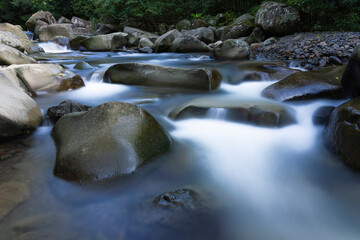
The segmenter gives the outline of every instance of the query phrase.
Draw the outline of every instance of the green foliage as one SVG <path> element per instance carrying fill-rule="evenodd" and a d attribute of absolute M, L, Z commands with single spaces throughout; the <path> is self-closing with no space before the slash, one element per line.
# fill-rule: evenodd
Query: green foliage
<path fill-rule="evenodd" d="M 192 13 L 191 16 L 195 19 L 199 19 L 203 17 L 202 13 Z"/>

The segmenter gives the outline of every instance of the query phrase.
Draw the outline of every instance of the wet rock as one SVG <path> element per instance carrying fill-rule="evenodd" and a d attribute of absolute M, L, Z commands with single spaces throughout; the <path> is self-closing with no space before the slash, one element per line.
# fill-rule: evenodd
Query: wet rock
<path fill-rule="evenodd" d="M 81 62 L 77 63 L 74 67 L 74 69 L 82 70 L 86 70 L 93 69 L 95 68 L 86 62 Z"/>
<path fill-rule="evenodd" d="M 192 30 L 184 30 L 180 33 L 184 34 L 182 35 L 193 36 L 203 42 L 207 44 L 215 42 L 214 41 L 214 34 L 212 30 L 208 28 L 204 27 L 200 27 Z"/>
<path fill-rule="evenodd" d="M 154 202 L 157 206 L 172 209 L 193 210 L 195 210 L 203 205 L 200 195 L 195 191 L 190 189 L 181 189 L 164 193 L 158 196 L 154 201 Z"/>
<path fill-rule="evenodd" d="M 69 46 L 70 42 L 68 38 L 61 36 L 57 36 L 53 37 L 51 40 L 50 38 L 50 42 L 54 42 L 59 45 L 62 46 Z"/>
<path fill-rule="evenodd" d="M 53 37 L 60 36 L 67 37 L 70 41 L 74 39 L 76 35 L 72 24 L 51 24 L 53 25 L 44 26 L 40 28 L 39 33 L 39 38 L 40 42 L 46 42 L 53 38 Z"/>
<path fill-rule="evenodd" d="M 335 108 L 336 107 L 328 106 L 324 106 L 319 108 L 315 111 L 315 112 L 312 117 L 312 120 L 315 125 L 326 125 L 328 122 L 330 118 L 332 112 Z"/>
<path fill-rule="evenodd" d="M 139 42 L 139 47 L 141 48 L 148 47 L 152 49 L 154 48 L 154 43 L 147 38 L 146 37 L 142 37 Z"/>
<path fill-rule="evenodd" d="M 195 37 L 190 35 L 182 35 L 174 40 L 171 47 L 169 51 L 173 52 L 184 53 L 189 53 L 206 52 L 210 52 L 211 50 L 205 43 L 199 40 Z"/>
<path fill-rule="evenodd" d="M 324 130 L 323 135 L 325 143 L 329 150 L 338 156 L 345 164 L 354 169 L 359 170 L 360 168 L 360 150 L 359 146 L 360 138 L 360 98 L 356 98 L 352 100 L 345 103 L 334 109 L 331 115 L 330 120 Z"/>
<path fill-rule="evenodd" d="M 125 27 L 123 31 L 129 35 L 129 39 L 128 42 L 129 46 L 138 46 L 139 44 L 140 39 L 144 37 L 148 38 L 150 41 L 155 42 L 159 37 L 158 35 L 148 32 L 135 28 L 129 27 Z"/>
<path fill-rule="evenodd" d="M 131 85 L 138 85 L 156 87 L 161 87 L 180 88 L 198 90 L 209 91 L 216 90 L 220 85 L 221 81 L 221 77 L 220 73 L 213 69 L 204 68 L 196 69 L 189 69 L 169 67 L 138 63 L 125 63 L 123 64 L 117 64 L 109 68 L 106 72 L 104 78 L 106 80 L 116 83 Z"/>
<path fill-rule="evenodd" d="M 278 36 L 284 35 L 288 35 L 293 33 L 297 30 L 300 23 L 300 15 L 297 9 L 293 7 L 280 3 L 274 2 L 264 2 L 261 6 L 256 15 L 255 21 L 256 25 L 261 26 L 264 30 L 270 34 Z"/>
<path fill-rule="evenodd" d="M 115 49 L 122 48 L 127 42 L 126 37 L 127 39 L 128 34 L 119 32 L 120 33 L 115 33 L 103 35 L 96 35 L 87 39 L 83 40 L 80 45 L 85 47 L 87 50 L 92 51 L 110 51 Z"/>
<path fill-rule="evenodd" d="M 152 48 L 148 47 L 142 47 L 144 48 L 140 48 L 139 51 L 141 53 L 148 53 L 148 54 L 153 52 Z"/>
<path fill-rule="evenodd" d="M 2 221 L 4 217 L 8 214 L 20 204 L 29 199 L 30 195 L 30 193 L 26 185 L 22 183 L 18 182 L 8 182 L 0 185 L 0 196 L 1 194 L 0 203 L 0 222 Z"/>
<path fill-rule="evenodd" d="M 118 176 L 131 174 L 139 167 L 151 161 L 160 154 L 167 152 L 172 143 L 171 138 L 164 128 L 148 113 L 143 109 L 139 107 L 128 103 L 116 102 L 110 102 L 101 105 L 87 112 L 73 113 L 62 117 L 55 125 L 51 134 L 56 146 L 57 154 L 54 170 L 55 175 L 67 180 L 85 182 L 102 180 Z"/>
<path fill-rule="evenodd" d="M 255 27 L 253 31 L 249 37 L 252 38 L 254 43 L 260 43 L 264 41 L 265 41 L 266 37 L 264 30 L 260 27 Z"/>
<path fill-rule="evenodd" d="M 47 110 L 47 115 L 50 120 L 54 123 L 55 123 L 62 117 L 70 113 L 77 112 L 88 111 L 92 108 L 90 106 L 79 104 L 81 103 L 74 102 L 70 100 L 68 100 L 61 102 L 59 105 L 51 107 Z"/>
<path fill-rule="evenodd" d="M 160 36 L 155 42 L 155 52 L 167 52 L 175 39 L 181 36 L 181 34 L 178 30 L 174 29 Z"/>
<path fill-rule="evenodd" d="M 250 54 L 251 50 L 249 45 L 244 41 L 237 39 L 228 39 L 216 47 L 215 47 L 213 51 L 215 59 L 228 60 L 240 60 L 249 59 Z"/>
<path fill-rule="evenodd" d="M 0 31 L 0 43 L 16 49 L 22 52 L 26 51 L 25 50 L 24 46 L 18 37 L 14 34 L 10 32 L 4 31 Z"/>
<path fill-rule="evenodd" d="M 80 76 L 70 71 L 63 68 L 62 66 L 54 64 L 25 64 L 21 65 L 16 65 L 10 66 L 1 70 L 1 72 L 9 78 L 13 82 L 18 86 L 24 89 L 24 91 L 29 92 L 32 94 L 36 94 L 36 91 L 64 91 L 70 89 L 77 89 L 84 86 L 84 83 Z"/>
<path fill-rule="evenodd" d="M 81 36 L 76 36 L 74 39 L 70 40 L 70 45 L 73 50 L 79 50 L 82 46 L 81 47 L 82 42 L 90 38 L 89 36 L 79 35 Z"/>
<path fill-rule="evenodd" d="M 268 98 L 280 101 L 298 100 L 320 98 L 334 98 L 336 99 L 345 97 L 344 91 L 341 86 L 341 77 L 346 67 L 339 66 L 337 67 L 329 67 L 319 70 L 295 73 L 289 76 L 278 82 L 271 85 L 262 91 L 262 95 Z"/>
<path fill-rule="evenodd" d="M 360 47 L 359 47 L 354 50 L 354 51 L 351 57 L 350 58 L 345 71 L 342 77 L 341 84 L 343 87 L 348 97 L 353 98 L 360 96 Z"/>
<path fill-rule="evenodd" d="M 28 29 L 32 31 L 34 30 L 36 25 L 36 21 L 39 20 L 43 21 L 48 24 L 54 24 L 56 23 L 56 19 L 54 17 L 50 12 L 44 11 L 39 11 L 34 14 L 26 21 L 25 25 Z"/>
<path fill-rule="evenodd" d="M 32 58 L 28 56 L 16 49 L 6 45 L 0 43 L 0 65 L 22 64 L 25 64 L 36 63 L 35 59 Z"/>

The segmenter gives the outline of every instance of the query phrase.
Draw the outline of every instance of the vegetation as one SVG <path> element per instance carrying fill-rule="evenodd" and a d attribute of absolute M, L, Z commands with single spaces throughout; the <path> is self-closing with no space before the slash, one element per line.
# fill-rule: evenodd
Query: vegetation
<path fill-rule="evenodd" d="M 127 20 L 139 25 L 144 24 L 148 27 L 155 26 L 160 23 L 173 24 L 183 18 L 208 20 L 212 17 L 219 13 L 226 13 L 227 22 L 243 13 L 249 12 L 254 15 L 263 1 L 261 0 L 61 0 L 11 0 L 7 1 L 0 1 L 0 21 L 18 24 L 24 24 L 31 14 L 39 10 L 46 10 L 52 12 L 56 18 L 63 16 L 67 17 L 76 16 L 95 21 L 102 21 L 110 23 L 118 23 Z M 276 0 L 293 6 L 298 8 L 302 15 L 303 23 L 302 27 L 304 31 L 324 30 L 353 31 L 360 31 L 360 0 Z"/>

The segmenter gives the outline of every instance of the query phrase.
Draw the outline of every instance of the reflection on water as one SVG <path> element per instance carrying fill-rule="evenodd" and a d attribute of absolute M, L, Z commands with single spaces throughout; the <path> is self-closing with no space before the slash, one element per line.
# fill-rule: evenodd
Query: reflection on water
<path fill-rule="evenodd" d="M 93 106 L 110 101 L 124 101 L 138 104 L 150 112 L 173 136 L 176 143 L 172 151 L 160 157 L 153 163 L 140 169 L 133 175 L 93 186 L 82 186 L 64 181 L 53 176 L 52 171 L 55 159 L 55 148 L 50 137 L 51 126 L 42 126 L 30 136 L 0 144 L 0 154 L 12 148 L 17 149 L 0 161 L 0 183 L 14 181 L 26 183 L 32 196 L 0 222 L 0 239 L 100 239 L 228 239 L 263 240 L 314 239 L 345 240 L 360 239 L 360 210 L 358 203 L 360 199 L 359 176 L 345 167 L 337 160 L 333 158 L 323 146 L 321 138 L 322 127 L 314 126 L 311 121 L 313 113 L 318 107 L 328 105 L 336 106 L 342 102 L 323 100 L 285 104 L 295 109 L 297 124 L 278 129 L 264 128 L 221 120 L 226 112 L 222 109 L 213 108 L 207 113 L 217 119 L 194 119 L 174 121 L 166 117 L 175 107 L 196 98 L 202 97 L 232 101 L 268 101 L 261 97 L 261 90 L 274 82 L 248 82 L 231 86 L 231 76 L 236 67 L 234 63 L 220 63 L 210 59 L 206 56 L 186 54 L 159 54 L 91 53 L 68 52 L 64 53 L 43 53 L 36 56 L 44 61 L 59 63 L 82 76 L 86 82 L 86 87 L 75 91 L 41 94 L 35 99 L 45 113 L 48 107 L 69 99 Z M 102 76 L 108 67 L 119 62 L 139 62 L 182 67 L 214 67 L 223 74 L 225 82 L 219 91 L 211 93 L 200 93 L 176 89 L 164 89 L 103 83 Z M 189 186 L 201 189 L 214 197 L 214 208 L 206 215 L 189 216 L 176 212 L 168 212 L 155 208 L 152 202 L 154 198 L 163 192 Z M 74 65 L 82 60 L 92 64 L 94 70 L 74 70 Z"/>

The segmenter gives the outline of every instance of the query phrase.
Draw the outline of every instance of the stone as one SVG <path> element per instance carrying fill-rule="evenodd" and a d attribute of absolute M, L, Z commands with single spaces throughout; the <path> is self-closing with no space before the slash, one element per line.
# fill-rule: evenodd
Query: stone
<path fill-rule="evenodd" d="M 190 29 L 191 25 L 191 23 L 188 19 L 184 19 L 180 21 L 176 24 L 176 29 L 179 31 L 186 30 Z"/>
<path fill-rule="evenodd" d="M 230 39 L 237 39 L 239 38 L 248 36 L 252 31 L 254 27 L 253 26 L 249 26 L 245 24 L 239 23 L 239 24 L 227 26 L 228 27 L 223 28 L 221 35 L 221 40 L 224 41 Z"/>
<path fill-rule="evenodd" d="M 57 122 L 52 131 L 51 135 L 55 143 L 57 151 L 56 160 L 54 168 L 54 174 L 59 177 L 70 181 L 87 182 L 93 182 L 130 174 L 140 167 L 150 162 L 160 155 L 168 151 L 172 144 L 172 139 L 163 127 L 148 113 L 140 107 L 128 103 L 116 102 L 109 102 L 101 105 L 87 112 L 82 112 L 69 114 L 63 117 Z"/>
<path fill-rule="evenodd" d="M 86 39 L 82 41 L 80 45 L 85 47 L 88 51 L 110 51 L 116 49 L 121 48 L 126 45 L 127 41 L 126 39 L 128 35 L 127 33 L 123 33 L 119 32 L 120 33 L 115 33 L 103 35 L 96 35 L 92 37 Z"/>
<path fill-rule="evenodd" d="M 256 15 L 255 20 L 255 24 L 262 27 L 267 33 L 277 36 L 289 35 L 296 32 L 296 31 L 300 25 L 300 16 L 299 12 L 296 8 L 286 5 L 282 3 L 272 2 L 264 2 L 261 6 Z"/>
<path fill-rule="evenodd" d="M 160 23 L 162 24 L 159 24 L 159 33 L 162 34 L 166 33 L 168 30 L 168 25 L 164 23 Z"/>
<path fill-rule="evenodd" d="M 39 38 L 40 42 L 46 42 L 53 38 L 53 37 L 60 36 L 67 37 L 70 41 L 74 39 L 75 38 L 75 34 L 74 29 L 72 24 L 51 24 L 53 25 L 44 26 L 40 28 L 39 33 Z"/>
<path fill-rule="evenodd" d="M 149 47 L 149 48 L 153 49 L 154 47 L 154 43 L 147 38 L 146 37 L 142 37 L 139 42 L 139 48 Z"/>
<path fill-rule="evenodd" d="M 196 37 L 198 39 L 203 42 L 207 44 L 213 43 L 214 41 L 214 34 L 212 30 L 208 28 L 204 27 L 200 27 L 192 30 L 183 30 L 181 33 L 184 35 L 188 35 Z"/>
<path fill-rule="evenodd" d="M 77 112 L 88 111 L 92 108 L 89 106 L 85 105 L 69 100 L 68 100 L 61 102 L 59 105 L 48 108 L 47 113 L 48 118 L 54 123 L 55 123 L 62 117 L 70 113 Z"/>
<path fill-rule="evenodd" d="M 360 96 L 360 47 L 357 47 L 353 52 L 346 67 L 345 71 L 341 79 L 341 84 L 345 91 L 348 97 L 353 98 Z"/>
<path fill-rule="evenodd" d="M 86 62 L 81 62 L 77 63 L 74 67 L 74 69 L 81 70 L 88 70 L 93 69 L 95 68 Z"/>
<path fill-rule="evenodd" d="M 104 80 L 110 82 L 131 85 L 137 85 L 155 87 L 179 88 L 196 90 L 209 91 L 216 90 L 221 85 L 221 77 L 220 73 L 213 69 L 205 68 L 191 69 L 168 67 L 139 63 L 124 63 L 122 64 L 117 64 L 109 68 L 105 73 Z"/>
<path fill-rule="evenodd" d="M 237 39 L 228 39 L 213 49 L 213 51 L 215 59 L 226 60 L 240 60 L 249 59 L 251 51 L 250 46 L 244 41 Z"/>
<path fill-rule="evenodd" d="M 95 34 L 98 35 L 108 34 L 112 33 L 119 32 L 119 31 L 118 27 L 112 24 L 110 24 L 98 23 L 96 26 Z"/>
<path fill-rule="evenodd" d="M 36 21 L 39 20 L 43 21 L 48 24 L 54 24 L 56 23 L 56 19 L 54 17 L 50 12 L 46 11 L 40 11 L 35 13 L 26 21 L 25 25 L 28 29 L 32 31 L 35 29 L 36 25 Z"/>
<path fill-rule="evenodd" d="M 174 40 L 170 49 L 171 52 L 186 53 L 191 53 L 206 52 L 210 52 L 211 50 L 205 43 L 199 40 L 195 37 L 190 35 L 182 35 Z"/>
<path fill-rule="evenodd" d="M 324 106 L 319 108 L 313 113 L 312 120 L 315 125 L 325 125 L 328 123 L 332 112 L 335 108 L 336 107 L 328 106 Z"/>
<path fill-rule="evenodd" d="M 24 46 L 18 37 L 14 34 L 10 32 L 4 31 L 0 31 L 0 43 L 16 49 L 22 52 L 26 51 L 25 50 Z"/>
<path fill-rule="evenodd" d="M 255 24 L 255 17 L 250 14 L 244 14 L 234 20 L 233 25 L 240 24 L 245 24 L 249 26 L 254 26 Z"/>
<path fill-rule="evenodd" d="M 345 97 L 345 93 L 341 86 L 341 77 L 346 67 L 341 66 L 331 67 L 333 66 L 322 69 L 304 72 L 298 72 L 291 75 L 285 78 L 278 82 L 271 85 L 263 90 L 262 95 L 268 98 L 279 101 L 302 100 L 306 99 L 325 98 L 337 99 Z"/>
<path fill-rule="evenodd" d="M 54 37 L 49 40 L 50 42 L 54 42 L 59 45 L 62 46 L 69 46 L 70 44 L 70 42 L 68 38 L 66 37 L 60 36 L 56 36 Z"/>
<path fill-rule="evenodd" d="M 89 36 L 81 35 L 80 36 L 76 36 L 74 39 L 70 40 L 70 45 L 73 50 L 79 50 L 83 41 L 91 38 Z"/>
<path fill-rule="evenodd" d="M 129 36 L 129 40 L 128 42 L 129 46 L 138 46 L 140 39 L 144 37 L 148 38 L 148 39 L 154 43 L 159 37 L 158 35 L 135 28 L 131 27 L 125 27 L 123 31 L 123 32 L 128 34 Z"/>
<path fill-rule="evenodd" d="M 178 30 L 174 29 L 160 36 L 155 42 L 155 52 L 164 52 L 168 51 L 172 44 L 175 39 L 181 36 L 181 34 Z"/>
<path fill-rule="evenodd" d="M 66 18 L 67 17 L 61 16 L 57 22 L 59 24 L 67 24 L 71 23 L 71 20 Z"/>
<path fill-rule="evenodd" d="M 0 65 L 22 64 L 25 64 L 36 63 L 35 59 L 32 58 L 28 56 L 16 49 L 6 45 L 0 43 Z"/>
<path fill-rule="evenodd" d="M 30 193 L 26 185 L 22 183 L 18 182 L 5 182 L 7 183 L 2 183 L 0 186 L 0 196 L 1 194 L 0 203 L 0 222 L 2 221 L 5 216 L 6 216 L 14 209 L 20 204 L 24 202 L 29 199 L 30 195 Z"/>
<path fill-rule="evenodd" d="M 170 209 L 180 209 L 188 211 L 193 211 L 199 208 L 200 207 L 202 207 L 203 203 L 199 194 L 195 191 L 191 189 L 189 189 L 183 188 L 185 189 L 180 189 L 173 191 L 166 192 L 162 194 L 155 198 L 154 202 L 157 206 Z"/>
<path fill-rule="evenodd" d="M 271 45 L 279 41 L 279 39 L 274 37 L 272 37 L 265 40 L 265 41 L 261 43 L 261 46 L 264 47 Z"/>
<path fill-rule="evenodd" d="M 92 27 L 92 26 L 91 22 L 78 17 L 73 16 L 71 20 L 71 22 L 74 26 L 76 28 L 80 28 L 91 29 Z"/>

